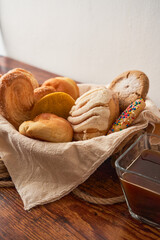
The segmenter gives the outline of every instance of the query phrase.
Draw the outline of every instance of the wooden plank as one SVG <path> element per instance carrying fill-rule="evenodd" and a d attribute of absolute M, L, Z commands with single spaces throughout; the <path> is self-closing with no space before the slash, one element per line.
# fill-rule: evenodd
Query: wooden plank
<path fill-rule="evenodd" d="M 30 65 L 19 61 L 17 60 L 13 60 L 12 58 L 0 56 L 0 74 L 3 74 L 14 68 L 23 68 L 29 71 L 33 74 L 40 84 L 46 80 L 50 78 L 51 78 L 59 76 L 58 74 L 52 73 L 41 69 Z"/>

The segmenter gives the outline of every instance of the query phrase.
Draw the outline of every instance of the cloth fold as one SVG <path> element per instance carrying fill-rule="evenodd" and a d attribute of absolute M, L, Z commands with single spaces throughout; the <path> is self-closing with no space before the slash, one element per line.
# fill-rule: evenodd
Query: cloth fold
<path fill-rule="evenodd" d="M 35 206 L 55 201 L 66 195 L 83 182 L 107 159 L 111 156 L 114 151 L 125 138 L 137 131 L 146 128 L 150 122 L 153 126 L 156 123 L 160 123 L 160 112 L 153 102 L 149 98 L 146 101 L 146 107 L 133 124 L 123 131 L 113 133 L 107 136 L 98 137 L 88 140 L 64 143 L 54 143 L 44 142 L 26 137 L 20 134 L 7 120 L 0 116 L 0 153 L 6 167 L 24 204 L 24 209 L 28 210 Z M 86 85 L 81 84 L 79 87 L 81 92 L 84 92 Z M 89 85 L 87 85 L 87 90 L 89 90 Z"/>

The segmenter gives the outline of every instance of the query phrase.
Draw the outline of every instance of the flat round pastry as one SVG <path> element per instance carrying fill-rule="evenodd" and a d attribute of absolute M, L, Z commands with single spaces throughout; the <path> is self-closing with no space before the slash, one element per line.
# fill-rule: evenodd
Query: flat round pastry
<path fill-rule="evenodd" d="M 116 92 L 118 95 L 120 107 L 121 112 L 122 111 L 124 111 L 127 107 L 129 105 L 134 101 L 139 98 L 143 98 L 145 100 L 147 94 L 149 89 L 149 80 L 145 73 L 144 73 L 140 71 L 128 71 L 123 73 L 113 80 L 108 88 Z"/>
<path fill-rule="evenodd" d="M 110 128 L 112 124 L 118 116 L 119 114 L 119 103 L 115 93 L 105 87 L 101 87 L 99 88 L 93 89 L 85 93 L 80 97 L 76 100 L 75 104 L 72 108 L 70 112 L 70 117 L 69 115 L 68 120 L 71 124 L 73 128 L 74 132 L 74 140 L 85 140 L 90 139 L 94 137 L 101 136 L 106 134 Z"/>
<path fill-rule="evenodd" d="M 19 128 L 19 132 L 22 134 L 31 138 L 39 139 L 40 140 L 58 143 L 59 142 L 68 142 L 72 141 L 73 135 L 73 130 L 70 124 L 66 119 L 62 118 L 50 113 L 43 113 L 41 114 L 31 121 L 26 121 L 21 124 Z"/>
<path fill-rule="evenodd" d="M 35 102 L 37 102 L 43 97 L 48 94 L 52 93 L 56 91 L 55 88 L 54 88 L 50 86 L 42 86 L 34 89 L 34 94 Z"/>
<path fill-rule="evenodd" d="M 39 87 L 38 81 L 36 80 L 32 73 L 24 69 L 20 68 L 16 68 L 10 71 L 20 72 L 27 76 L 27 78 L 28 76 L 30 80 L 34 89 L 38 87 Z"/>
<path fill-rule="evenodd" d="M 14 69 L 3 75 L 0 79 L 0 114 L 6 118 L 15 128 L 18 128 L 20 124 L 24 121 L 29 119 L 30 117 L 30 112 L 32 107 L 34 103 L 34 95 L 32 81 L 30 78 L 30 76 L 16 69 Z"/>
<path fill-rule="evenodd" d="M 120 131 L 130 126 L 132 123 L 144 109 L 146 105 L 143 99 L 141 98 L 139 99 L 138 99 L 128 106 L 126 109 L 119 117 L 112 126 L 108 134 L 115 132 Z"/>
<path fill-rule="evenodd" d="M 75 100 L 79 97 L 79 89 L 75 81 L 69 78 L 65 77 L 55 77 L 57 78 L 52 78 L 45 81 L 42 85 L 43 86 L 51 86 L 56 89 L 57 92 L 64 92 L 68 94 Z"/>
<path fill-rule="evenodd" d="M 69 112 L 71 109 L 75 102 L 73 98 L 68 94 L 63 92 L 55 92 L 47 95 L 42 98 L 37 102 L 35 104 L 32 110 L 32 119 L 38 115 L 42 113 L 52 113 L 60 117 L 66 118 L 69 116 Z"/>

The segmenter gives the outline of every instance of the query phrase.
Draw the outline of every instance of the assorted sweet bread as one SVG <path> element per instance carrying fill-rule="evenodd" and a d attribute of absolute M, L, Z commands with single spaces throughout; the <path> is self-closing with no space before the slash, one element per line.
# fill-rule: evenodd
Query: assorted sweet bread
<path fill-rule="evenodd" d="M 24 69 L 20 68 L 16 68 L 12 70 L 16 72 L 16 73 L 19 72 L 23 73 L 25 75 L 29 78 L 34 89 L 38 87 L 39 87 L 38 81 L 36 80 L 32 73 Z"/>
<path fill-rule="evenodd" d="M 50 86 L 41 86 L 34 89 L 34 96 L 35 102 L 37 102 L 43 97 L 46 95 L 51 93 L 56 92 L 55 88 L 54 88 Z"/>
<path fill-rule="evenodd" d="M 30 119 L 30 115 L 34 102 L 34 91 L 33 86 L 38 86 L 38 84 L 32 74 L 26 71 L 22 71 L 21 69 L 14 69 L 4 74 L 0 79 L 0 114 L 1 114 L 12 124 L 18 129 L 19 125 L 24 121 Z"/>
<path fill-rule="evenodd" d="M 36 102 L 31 112 L 32 119 L 42 113 L 52 113 L 60 117 L 67 119 L 67 118 L 72 107 L 75 103 L 75 100 L 68 94 L 64 92 L 55 92 L 46 95 L 39 100 L 40 101 Z"/>
<path fill-rule="evenodd" d="M 66 77 L 54 77 L 56 78 L 52 78 L 45 81 L 42 85 L 43 86 L 50 86 L 54 88 L 58 92 L 64 92 L 68 94 L 75 100 L 79 97 L 79 89 L 77 85 L 74 80 L 71 79 Z"/>
<path fill-rule="evenodd" d="M 110 128 L 112 124 L 118 116 L 119 114 L 119 104 L 118 99 L 115 93 L 112 91 L 104 87 L 100 87 L 102 88 L 97 88 L 89 91 L 84 94 L 76 100 L 75 104 L 72 108 L 70 112 L 70 117 L 69 115 L 68 120 L 71 124 L 73 128 L 74 132 L 74 139 L 77 140 L 84 140 L 99 136 L 104 135 L 107 133 Z"/>
<path fill-rule="evenodd" d="M 73 135 L 73 130 L 71 126 L 67 120 L 50 113 L 42 113 L 36 117 L 31 121 L 26 121 L 21 124 L 19 128 L 19 132 L 22 134 L 31 138 L 33 138 L 50 142 L 68 142 L 72 141 Z"/>
<path fill-rule="evenodd" d="M 143 99 L 141 98 L 139 99 L 138 99 L 128 106 L 126 109 L 119 117 L 114 123 L 111 128 L 108 134 L 115 132 L 120 131 L 130 126 L 135 119 L 137 118 L 140 113 L 141 112 L 142 112 L 146 105 Z"/>
<path fill-rule="evenodd" d="M 129 105 L 137 99 L 139 98 L 143 98 L 145 100 L 147 94 L 149 89 L 149 80 L 145 73 L 144 73 L 140 71 L 127 71 L 121 74 L 113 80 L 109 86 L 109 88 L 118 94 L 120 109 L 122 111 L 124 111 L 128 106 Z"/>
<path fill-rule="evenodd" d="M 130 126 L 140 113 L 145 107 L 145 100 L 149 87 L 149 81 L 147 77 L 143 72 L 137 71 L 129 71 L 122 74 L 112 81 L 108 88 L 104 86 L 92 89 L 79 96 L 79 88 L 76 82 L 69 78 L 63 77 L 59 77 L 48 79 L 40 86 L 32 73 L 20 68 L 15 68 L 5 74 L 0 76 L 0 114 L 6 118 L 20 133 L 28 137 L 45 141 L 54 142 L 66 142 L 82 140 L 87 140 L 96 137 L 101 136 L 120 131 Z"/>

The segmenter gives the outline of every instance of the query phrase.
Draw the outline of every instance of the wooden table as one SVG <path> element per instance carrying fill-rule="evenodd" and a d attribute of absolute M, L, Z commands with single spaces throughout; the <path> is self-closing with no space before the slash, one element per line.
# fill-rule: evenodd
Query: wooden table
<path fill-rule="evenodd" d="M 127 240 L 140 239 L 147 240 L 160 239 L 160 231 L 147 225 L 141 223 L 133 219 L 130 215 L 127 208 L 126 203 L 122 203 L 113 205 L 104 205 L 106 206 L 91 204 L 82 200 L 81 200 L 72 193 L 55 202 L 33 208 L 29 211 L 25 211 L 20 197 L 15 188 L 0 188 L 0 240 L 19 240 L 27 239 L 46 240 L 50 239 L 63 240 L 63 239 L 68 240 L 85 239 L 92 240 L 96 239 L 103 240 Z M 90 178 L 79 187 L 83 191 L 98 197 L 114 197 L 122 194 L 121 188 L 114 169 L 111 164 L 109 159 L 104 162 Z M 0 56 L 0 73 L 4 74 L 9 70 L 16 67 L 20 67 L 25 69 L 31 71 L 40 83 L 51 77 L 55 77 L 57 75 L 6 57 Z"/>

